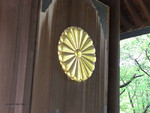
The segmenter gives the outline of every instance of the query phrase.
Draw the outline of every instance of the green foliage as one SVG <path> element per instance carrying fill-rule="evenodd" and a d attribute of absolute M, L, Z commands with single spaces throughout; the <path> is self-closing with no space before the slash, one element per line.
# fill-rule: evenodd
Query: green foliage
<path fill-rule="evenodd" d="M 121 92 L 120 99 L 120 113 L 144 113 L 144 111 L 149 104 L 150 106 L 150 34 L 146 34 L 148 35 L 144 35 L 128 39 L 124 40 L 120 42 L 120 85 L 127 83 L 129 81 L 131 81 L 126 87 L 120 88 L 120 94 Z M 149 107 L 145 113 L 150 113 L 150 107 Z M 133 78 L 135 79 L 130 79 Z"/>

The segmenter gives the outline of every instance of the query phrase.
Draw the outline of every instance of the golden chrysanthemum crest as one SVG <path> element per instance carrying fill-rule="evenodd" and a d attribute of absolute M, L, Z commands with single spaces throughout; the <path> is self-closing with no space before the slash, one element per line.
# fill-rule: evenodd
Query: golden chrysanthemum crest
<path fill-rule="evenodd" d="M 79 82 L 87 80 L 92 74 L 95 68 L 96 56 L 95 51 L 96 53 L 95 48 L 93 44 L 93 42 L 89 36 L 84 30 L 79 27 L 68 27 L 68 28 L 64 30 L 64 31 L 60 37 L 60 39 L 58 43 L 58 56 L 60 63 L 62 67 L 62 68 L 69 78 L 75 81 Z"/>

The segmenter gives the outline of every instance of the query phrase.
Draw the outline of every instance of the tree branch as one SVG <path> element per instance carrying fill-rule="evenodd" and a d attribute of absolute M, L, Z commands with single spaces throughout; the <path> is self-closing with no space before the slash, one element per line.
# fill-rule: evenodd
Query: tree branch
<path fill-rule="evenodd" d="M 135 107 L 131 96 L 129 91 L 128 90 L 128 94 L 129 100 L 130 102 L 132 107 L 133 113 L 135 113 L 135 108 L 134 110 Z"/>
<path fill-rule="evenodd" d="M 146 52 L 146 56 L 150 63 L 150 57 L 148 55 L 148 49 L 146 49 L 145 54 Z"/>
<path fill-rule="evenodd" d="M 137 75 L 135 74 L 130 80 L 125 83 L 121 85 L 120 84 L 120 88 L 126 87 L 128 85 L 136 78 L 144 76 L 145 75 Z"/>
<path fill-rule="evenodd" d="M 150 106 L 150 103 L 149 106 L 148 104 L 142 113 L 147 113 L 147 111 Z"/>
<path fill-rule="evenodd" d="M 122 95 L 125 91 L 126 89 L 125 89 L 119 94 Z"/>
<path fill-rule="evenodd" d="M 135 60 L 136 63 L 142 71 L 147 75 L 150 76 L 150 74 L 145 71 L 136 59 Z"/>

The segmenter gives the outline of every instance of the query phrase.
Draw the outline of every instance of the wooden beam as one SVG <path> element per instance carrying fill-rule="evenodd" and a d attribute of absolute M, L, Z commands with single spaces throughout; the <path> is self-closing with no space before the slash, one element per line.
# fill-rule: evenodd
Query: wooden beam
<path fill-rule="evenodd" d="M 146 27 L 144 28 L 138 29 L 127 32 L 125 32 L 121 33 L 120 37 L 120 41 L 121 40 L 133 37 L 145 34 L 148 34 L 150 30 L 150 27 Z"/>
<path fill-rule="evenodd" d="M 130 30 L 128 29 L 132 28 L 132 26 L 126 18 L 125 20 L 125 17 L 121 12 L 120 17 L 120 21 L 121 21 L 123 26 L 125 29 L 125 31 Z"/>
<path fill-rule="evenodd" d="M 131 2 L 127 0 L 124 0 L 124 2 L 133 20 L 137 28 L 138 27 L 139 27 L 143 25 L 143 22 L 142 21 L 136 12 L 131 4 Z"/>
<path fill-rule="evenodd" d="M 137 0 L 140 5 L 142 10 L 143 10 L 144 15 L 146 18 L 149 25 L 150 25 L 150 14 L 143 0 Z"/>

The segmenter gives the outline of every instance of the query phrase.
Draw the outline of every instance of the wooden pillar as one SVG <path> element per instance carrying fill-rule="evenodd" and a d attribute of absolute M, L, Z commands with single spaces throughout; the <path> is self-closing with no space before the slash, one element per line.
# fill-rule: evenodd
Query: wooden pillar
<path fill-rule="evenodd" d="M 119 47 L 120 39 L 120 0 L 99 0 L 104 3 L 110 7 L 110 26 L 109 43 L 109 66 L 108 83 L 108 113 L 119 113 L 119 96 L 119 83 L 120 79 L 119 62 L 119 57 L 120 51 Z"/>

